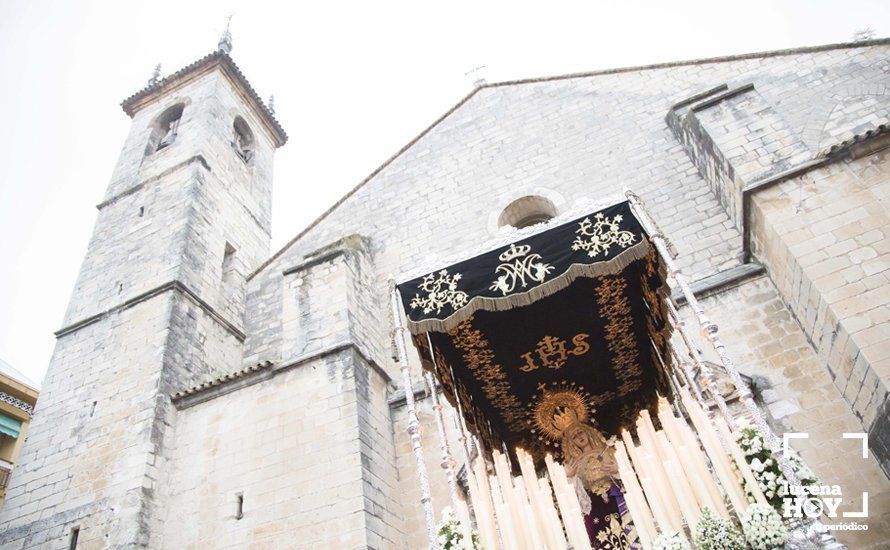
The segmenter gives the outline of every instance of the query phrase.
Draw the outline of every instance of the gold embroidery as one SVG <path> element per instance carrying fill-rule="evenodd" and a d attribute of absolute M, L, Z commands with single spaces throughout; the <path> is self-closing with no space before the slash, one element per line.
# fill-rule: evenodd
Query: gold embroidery
<path fill-rule="evenodd" d="M 496 363 L 494 353 L 488 346 L 488 342 L 480 331 L 472 326 L 472 317 L 449 331 L 455 346 L 464 352 L 463 357 L 466 365 L 481 383 L 484 394 L 495 408 L 499 411 L 504 422 L 511 431 L 520 431 L 523 426 L 522 420 L 524 415 L 522 404 L 517 397 L 513 395 L 511 385 L 507 380 L 507 376 L 500 365 Z"/>
<path fill-rule="evenodd" d="M 417 293 L 410 303 L 410 308 L 422 307 L 425 314 L 429 313 L 435 309 L 437 314 L 441 313 L 442 308 L 447 305 L 456 310 L 468 304 L 468 296 L 466 292 L 457 290 L 457 284 L 462 276 L 459 272 L 450 277 L 447 270 L 442 270 L 437 274 L 430 274 L 424 277 L 422 282 L 419 286 L 421 290 L 427 293 L 427 297 L 421 298 Z"/>
<path fill-rule="evenodd" d="M 557 337 L 549 336 L 545 336 L 538 344 L 535 351 L 544 366 L 553 369 L 559 369 L 564 365 L 569 355 L 579 356 L 585 354 L 589 351 L 590 346 L 585 340 L 591 336 L 589 334 L 579 333 L 572 338 L 573 348 L 567 350 L 565 340 Z M 524 372 L 530 372 L 538 369 L 539 367 L 535 362 L 531 352 L 520 355 L 525 359 L 525 364 L 518 368 Z"/>
<path fill-rule="evenodd" d="M 572 250 L 582 250 L 587 251 L 589 257 L 595 257 L 601 253 L 608 254 L 609 248 L 613 245 L 617 245 L 622 248 L 626 248 L 635 241 L 636 237 L 632 231 L 621 230 L 619 225 L 623 218 L 620 214 L 611 219 L 598 212 L 594 217 L 596 221 L 592 223 L 588 217 L 579 222 L 579 228 L 575 232 L 581 235 L 576 237 L 572 245 Z"/>
<path fill-rule="evenodd" d="M 672 363 L 672 359 L 666 344 L 671 328 L 669 324 L 665 322 L 664 305 L 659 298 L 659 294 L 652 287 L 653 282 L 657 280 L 656 277 L 660 277 L 657 271 L 657 257 L 654 250 L 645 258 L 645 268 L 641 276 L 640 282 L 648 311 L 646 317 L 647 327 L 655 348 L 664 363 L 665 369 L 658 369 L 659 378 L 663 384 L 667 383 L 666 377 Z M 657 367 L 661 364 L 653 352 L 653 364 Z"/>
<path fill-rule="evenodd" d="M 618 395 L 623 396 L 642 388 L 642 371 L 639 364 L 636 343 L 632 330 L 632 316 L 628 299 L 625 294 L 626 282 L 623 277 L 611 276 L 604 276 L 596 290 L 597 300 L 602 316 L 605 320 L 605 337 L 612 356 L 612 369 L 619 382 Z"/>
<path fill-rule="evenodd" d="M 619 513 L 609 514 L 603 518 L 604 527 L 598 531 L 595 537 L 598 543 L 597 548 L 607 550 L 626 549 L 630 549 L 630 542 L 621 521 L 622 519 Z"/>
<path fill-rule="evenodd" d="M 547 275 L 554 269 L 551 265 L 541 262 L 542 257 L 537 253 L 529 254 L 531 247 L 527 245 L 517 247 L 512 243 L 509 248 L 498 257 L 503 263 L 496 268 L 495 273 L 500 275 L 491 285 L 490 290 L 494 291 L 499 290 L 505 296 L 516 288 L 518 282 L 523 289 L 527 286 L 526 277 L 535 282 L 543 282 Z"/>

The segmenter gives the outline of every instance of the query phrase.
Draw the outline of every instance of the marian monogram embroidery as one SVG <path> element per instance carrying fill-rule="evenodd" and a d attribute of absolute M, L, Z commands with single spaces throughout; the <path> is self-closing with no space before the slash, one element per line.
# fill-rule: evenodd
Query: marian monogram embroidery
<path fill-rule="evenodd" d="M 427 293 L 427 297 L 423 298 L 416 294 L 410 303 L 410 308 L 422 307 L 425 314 L 435 310 L 437 314 L 447 305 L 456 310 L 467 304 L 468 296 L 466 292 L 457 290 L 457 283 L 462 278 L 459 272 L 450 277 L 447 270 L 442 270 L 436 274 L 430 274 L 424 277 L 418 288 Z"/>
<path fill-rule="evenodd" d="M 509 249 L 498 256 L 503 263 L 496 268 L 496 273 L 501 275 L 491 284 L 490 291 L 501 291 L 505 296 L 516 288 L 519 283 L 523 288 L 527 286 L 526 278 L 534 282 L 543 282 L 546 277 L 554 268 L 550 265 L 542 262 L 542 258 L 538 253 L 529 254 L 531 247 L 527 245 L 517 247 L 515 244 L 511 244 Z"/>
<path fill-rule="evenodd" d="M 572 245 L 572 250 L 585 250 L 590 257 L 595 257 L 601 253 L 608 254 L 609 248 L 613 245 L 617 245 L 622 248 L 626 248 L 635 241 L 635 235 L 630 231 L 621 230 L 619 225 L 623 218 L 620 214 L 611 218 L 604 216 L 601 212 L 595 215 L 595 223 L 586 218 L 579 223 L 578 235 Z"/>

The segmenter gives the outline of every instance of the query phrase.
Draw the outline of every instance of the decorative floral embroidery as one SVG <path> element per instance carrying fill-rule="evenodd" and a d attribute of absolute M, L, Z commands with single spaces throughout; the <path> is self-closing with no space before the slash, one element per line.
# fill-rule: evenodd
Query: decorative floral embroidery
<path fill-rule="evenodd" d="M 511 431 L 520 431 L 523 427 L 524 410 L 520 401 L 512 392 L 511 386 L 507 376 L 500 365 L 495 362 L 495 354 L 489 347 L 488 342 L 480 331 L 472 326 L 473 317 L 453 328 L 449 333 L 456 347 L 464 352 L 463 358 L 468 369 L 470 369 L 481 383 L 485 395 L 495 408 L 499 411 L 504 422 Z"/>
<path fill-rule="evenodd" d="M 518 282 L 524 289 L 527 285 L 526 277 L 535 282 L 542 282 L 554 267 L 541 261 L 542 257 L 537 253 L 529 254 L 531 247 L 527 245 L 517 247 L 514 243 L 507 250 L 498 256 L 503 263 L 496 268 L 496 274 L 501 274 L 491 285 L 490 290 L 494 291 L 499 290 L 505 296 L 516 288 Z"/>
<path fill-rule="evenodd" d="M 435 310 L 437 314 L 441 313 L 443 307 L 447 305 L 456 310 L 468 304 L 468 296 L 466 292 L 457 290 L 457 283 L 462 277 L 460 273 L 449 276 L 448 271 L 443 269 L 437 274 L 430 274 L 424 277 L 422 282 L 419 286 L 421 290 L 427 293 L 427 297 L 423 298 L 416 294 L 410 303 L 410 308 L 422 307 L 425 314 Z"/>
<path fill-rule="evenodd" d="M 612 365 L 613 371 L 620 384 L 618 390 L 619 396 L 624 396 L 642 387 L 642 371 L 639 364 L 636 344 L 632 330 L 632 313 L 625 291 L 627 283 L 623 277 L 605 276 L 596 291 L 598 304 L 605 322 L 605 336 L 608 348 L 612 356 Z"/>
<path fill-rule="evenodd" d="M 621 230 L 619 225 L 623 218 L 620 214 L 610 219 L 599 212 L 594 217 L 596 221 L 592 223 L 588 217 L 579 222 L 579 229 L 575 230 L 578 235 L 572 245 L 572 250 L 585 250 L 590 257 L 595 257 L 601 253 L 608 254 L 609 248 L 613 245 L 617 245 L 622 248 L 626 248 L 635 241 L 636 237 L 631 231 Z"/>
<path fill-rule="evenodd" d="M 626 549 L 631 548 L 630 543 L 625 528 L 621 522 L 621 518 L 619 514 L 609 514 L 604 519 L 604 523 L 608 522 L 596 535 L 597 542 L 600 544 L 599 548 L 612 550 L 613 549 Z"/>

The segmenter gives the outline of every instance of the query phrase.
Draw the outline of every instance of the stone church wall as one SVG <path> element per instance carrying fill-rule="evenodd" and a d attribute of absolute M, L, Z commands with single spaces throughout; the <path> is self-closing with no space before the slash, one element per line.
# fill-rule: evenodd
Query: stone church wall
<path fill-rule="evenodd" d="M 273 144 L 225 78 L 212 72 L 137 115 L 114 174 L 60 336 L 22 457 L 0 518 L 0 544 L 11 549 L 64 545 L 72 526 L 81 527 L 81 546 L 216 547 L 417 547 L 423 545 L 424 529 L 404 406 L 397 396 L 402 377 L 392 357 L 387 278 L 470 250 L 509 228 L 497 229 L 499 214 L 517 198 L 538 194 L 562 212 L 580 199 L 619 196 L 626 186 L 642 196 L 659 226 L 675 243 L 684 272 L 703 288 L 716 279 L 724 282 L 704 299 L 741 371 L 767 380 L 763 396 L 775 423 L 813 435 L 798 447 L 826 482 L 842 484 L 851 501 L 859 489 L 873 492 L 872 510 L 888 510 L 888 483 L 874 458 L 851 470 L 852 443 L 837 440 L 841 432 L 868 429 L 879 461 L 890 451 L 890 420 L 887 413 L 887 151 L 840 161 L 830 159 L 811 171 L 750 190 L 806 158 L 820 163 L 825 147 L 875 129 L 887 118 L 887 41 L 856 47 L 844 46 L 486 86 L 475 91 L 267 262 Z M 201 122 L 184 118 L 178 146 L 143 159 L 148 124 L 166 107 L 184 97 L 188 114 L 206 108 Z M 418 395 L 426 460 L 437 510 L 449 501 L 429 398 Z M 256 161 L 248 170 L 230 149 L 233 115 L 245 115 L 259 139 Z M 858 545 L 887 537 L 890 527 L 882 515 L 868 531 L 840 535 Z M 226 242 L 238 249 L 234 285 L 220 285 Z M 765 275 L 753 274 L 751 259 L 766 265 Z M 420 383 L 418 360 L 410 354 L 416 383 Z M 237 494 L 243 498 L 243 518 L 236 518 Z"/>
<path fill-rule="evenodd" d="M 869 530 L 838 532 L 836 536 L 852 548 L 863 548 L 885 541 L 890 531 L 890 484 L 873 454 L 861 460 L 861 439 L 842 439 L 842 433 L 863 432 L 861 422 L 833 381 L 831 374 L 817 354 L 794 312 L 789 309 L 770 277 L 760 276 L 741 285 L 706 297 L 702 302 L 709 316 L 720 328 L 719 334 L 736 364 L 746 375 L 754 377 L 766 409 L 779 432 L 807 432 L 810 439 L 792 441 L 794 446 L 824 484 L 839 484 L 843 492 L 842 511 L 860 511 L 863 491 L 869 492 Z M 707 343 L 699 341 L 699 346 L 709 361 L 719 364 L 719 359 Z M 691 327 L 697 326 L 688 307 L 681 311 Z"/>
<path fill-rule="evenodd" d="M 746 206 L 745 186 L 767 180 L 816 156 L 823 137 L 813 129 L 819 126 L 837 136 L 877 126 L 881 120 L 868 114 L 886 101 L 880 94 L 874 102 L 853 102 L 846 116 L 835 115 L 835 104 L 818 99 L 828 95 L 845 96 L 884 78 L 885 45 L 859 48 L 842 48 L 737 60 L 484 87 L 470 96 L 276 256 L 249 280 L 247 358 L 260 361 L 275 350 L 277 314 L 290 293 L 278 274 L 328 242 L 350 233 L 366 234 L 375 257 L 377 294 L 386 295 L 385 277 L 469 250 L 497 233 L 496 217 L 514 199 L 528 195 L 544 195 L 562 211 L 581 197 L 615 196 L 628 186 L 642 196 L 663 231 L 674 241 L 684 271 L 696 282 L 732 276 L 743 261 L 761 257 L 757 242 L 769 230 L 756 224 L 757 207 Z M 805 316 L 801 317 L 775 277 L 765 257 L 768 275 L 712 298 L 727 344 L 745 374 L 763 374 L 772 384 L 769 408 L 784 426 L 813 430 L 815 450 L 801 446 L 821 477 L 831 478 L 839 471 L 828 449 L 839 450 L 827 440 L 832 430 L 857 428 L 857 416 L 846 406 L 809 340 Z M 423 540 L 422 514 L 416 489 L 413 456 L 403 431 L 407 423 L 403 406 L 395 411 L 399 471 L 404 493 L 404 516 L 412 518 L 406 535 L 415 542 Z M 420 403 L 428 470 L 435 481 L 433 492 L 439 510 L 448 499 L 437 457 L 435 430 L 426 400 Z M 709 94 L 699 98 L 694 120 L 697 128 L 685 141 L 668 119 L 673 107 L 721 84 L 731 93 L 708 105 Z M 841 476 L 852 501 L 858 488 L 871 487 L 877 503 L 886 497 L 888 484 L 873 459 L 853 475 Z M 867 541 L 888 533 L 883 518 L 870 534 L 843 533 L 848 540 Z M 711 145 L 697 157 L 689 145 L 698 145 L 705 135 Z M 722 160 L 712 171 L 704 160 L 717 153 Z M 770 341 L 776 332 L 784 343 Z"/>
<path fill-rule="evenodd" d="M 160 548 L 319 548 L 394 547 L 402 545 L 400 526 L 393 526 L 395 467 L 390 418 L 374 416 L 386 394 L 386 382 L 350 347 L 283 371 L 269 379 L 178 412 L 170 457 L 169 492 Z M 236 518 L 236 494 L 243 497 L 243 518 Z"/>
<path fill-rule="evenodd" d="M 285 269 L 286 302 L 282 303 L 276 363 L 232 382 L 180 399 L 170 451 L 162 546 L 174 548 L 236 547 L 275 548 L 364 547 L 387 548 L 404 546 L 402 517 L 397 513 L 401 496 L 398 490 L 391 417 L 388 402 L 391 379 L 369 356 L 369 335 L 377 332 L 368 315 L 376 298 L 367 290 L 363 274 L 371 273 L 371 261 L 359 236 L 338 241 L 307 262 Z M 243 497 L 243 519 L 236 518 L 236 495 Z"/>
<path fill-rule="evenodd" d="M 864 156 L 836 162 L 757 193 L 751 202 L 755 253 L 763 260 L 782 297 L 800 323 L 817 353 L 821 365 L 860 422 L 862 429 L 870 432 L 870 442 L 885 471 L 890 472 L 890 420 L 887 407 L 887 388 L 890 383 L 890 226 L 890 210 L 887 203 L 890 192 L 890 149 L 884 149 Z"/>
<path fill-rule="evenodd" d="M 148 540 L 141 527 L 147 510 L 140 504 L 146 491 L 150 491 L 158 473 L 147 458 L 153 447 L 158 387 L 160 383 L 160 371 L 157 367 L 163 357 L 172 300 L 167 297 L 144 302 L 120 314 L 115 314 L 59 340 L 54 355 L 53 367 L 45 379 L 32 423 L 33 429 L 23 450 L 0 520 L 0 544 L 3 548 L 66 547 L 71 529 L 78 526 L 83 534 L 80 540 L 85 548 L 98 548 Z M 140 330 L 119 330 L 136 327 Z"/>

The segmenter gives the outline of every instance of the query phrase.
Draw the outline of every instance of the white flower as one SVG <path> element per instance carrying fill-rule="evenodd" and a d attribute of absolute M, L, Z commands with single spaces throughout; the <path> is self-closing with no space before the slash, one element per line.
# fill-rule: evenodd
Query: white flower
<path fill-rule="evenodd" d="M 653 550 L 691 550 L 691 547 L 686 539 L 681 534 L 674 532 L 661 532 L 653 543 Z"/>

